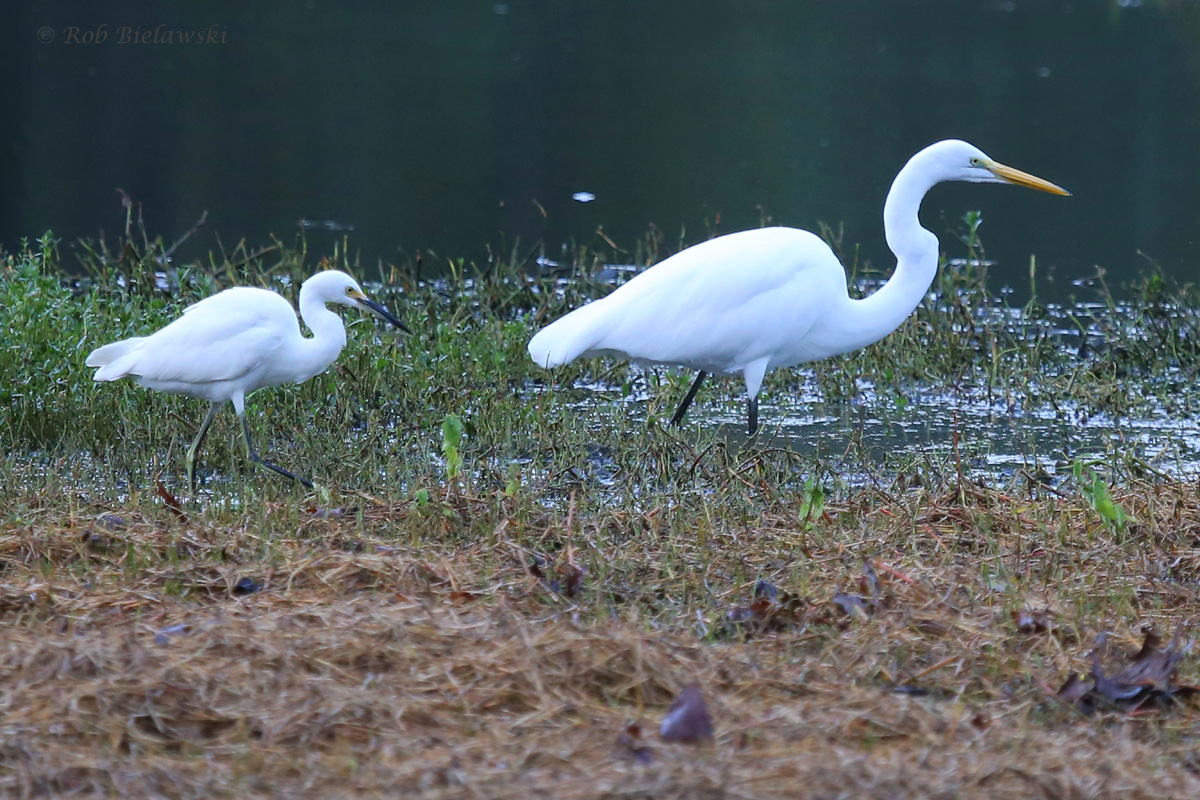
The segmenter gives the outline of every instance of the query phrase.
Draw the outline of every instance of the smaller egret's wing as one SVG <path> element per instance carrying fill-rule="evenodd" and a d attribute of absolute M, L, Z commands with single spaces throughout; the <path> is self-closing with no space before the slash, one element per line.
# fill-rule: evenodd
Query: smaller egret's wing
<path fill-rule="evenodd" d="M 189 307 L 184 315 L 97 371 L 96 380 L 110 380 L 133 374 L 149 381 L 201 384 L 235 380 L 254 370 L 277 349 L 288 335 L 299 335 L 299 326 L 294 310 L 282 297 L 270 291 L 241 287 L 222 292 Z"/>
<path fill-rule="evenodd" d="M 148 337 L 132 337 L 127 339 L 105 345 L 93 350 L 86 359 L 86 366 L 93 367 L 103 367 L 135 348 Z"/>

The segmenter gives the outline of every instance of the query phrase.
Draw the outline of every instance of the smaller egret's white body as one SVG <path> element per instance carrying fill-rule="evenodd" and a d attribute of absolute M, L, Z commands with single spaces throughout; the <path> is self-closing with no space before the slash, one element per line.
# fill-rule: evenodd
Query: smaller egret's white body
<path fill-rule="evenodd" d="M 110 381 L 131 377 L 146 388 L 208 400 L 213 405 L 187 455 L 188 479 L 192 483 L 195 454 L 220 406 L 231 401 L 243 427 L 251 459 L 311 487 L 311 483 L 259 458 L 253 447 L 244 415 L 245 396 L 261 388 L 289 383 L 302 383 L 330 367 L 348 341 L 342 319 L 326 307 L 328 303 L 368 308 L 401 329 L 405 327 L 383 307 L 369 300 L 353 277 L 337 270 L 326 270 L 303 282 L 299 296 L 300 315 L 314 335 L 304 338 L 293 306 L 275 291 L 248 287 L 230 288 L 186 308 L 183 315 L 151 336 L 130 338 L 98 348 L 88 355 L 86 366 L 97 367 L 93 380 Z"/>
<path fill-rule="evenodd" d="M 535 363 L 547 368 L 566 364 L 581 356 L 612 355 L 638 362 L 688 368 L 700 373 L 672 420 L 677 425 L 707 374 L 742 374 L 746 384 L 751 434 L 757 429 L 757 396 L 767 371 L 850 352 L 873 343 L 897 328 L 919 303 L 935 277 L 940 247 L 936 236 L 919 224 L 918 211 L 922 197 L 937 182 L 952 180 L 1011 183 L 1065 195 L 1064 189 L 993 161 L 972 145 L 952 139 L 931 145 L 912 157 L 895 179 L 884 206 L 885 236 L 898 261 L 893 275 L 879 290 L 862 300 L 849 297 L 844 269 L 830 248 L 816 235 L 799 229 L 775 227 L 733 233 L 690 247 L 643 272 L 605 297 L 573 311 L 535 334 L 527 347 Z"/>

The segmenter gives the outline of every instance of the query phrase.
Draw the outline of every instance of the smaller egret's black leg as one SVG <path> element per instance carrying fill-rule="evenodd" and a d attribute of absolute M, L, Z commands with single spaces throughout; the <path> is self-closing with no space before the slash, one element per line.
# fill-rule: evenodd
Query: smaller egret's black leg
<path fill-rule="evenodd" d="M 258 454 L 253 446 L 248 422 L 245 416 L 241 416 L 241 420 L 243 427 L 244 435 L 249 457 L 252 462 L 259 464 L 283 476 L 299 482 L 307 488 L 313 488 L 312 482 L 289 471 L 275 464 L 264 459 Z"/>
<path fill-rule="evenodd" d="M 697 376 L 694 382 L 686 394 L 670 421 L 668 426 L 679 426 L 688 409 L 701 385 L 708 375 L 706 371 L 700 371 Z"/>
<path fill-rule="evenodd" d="M 223 402 L 213 402 L 201 426 L 197 435 L 186 454 L 186 468 L 188 487 L 189 492 L 194 490 L 194 465 L 196 454 Z"/>
<path fill-rule="evenodd" d="M 758 401 L 756 396 L 748 400 L 748 436 L 754 436 L 758 429 Z"/>

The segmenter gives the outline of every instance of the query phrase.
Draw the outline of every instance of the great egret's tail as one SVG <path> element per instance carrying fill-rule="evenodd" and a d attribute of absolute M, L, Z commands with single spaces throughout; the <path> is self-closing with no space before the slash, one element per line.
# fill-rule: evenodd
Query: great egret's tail
<path fill-rule="evenodd" d="M 550 368 L 567 364 L 590 349 L 603 349 L 597 347 L 606 331 L 606 309 L 601 301 L 596 301 L 575 310 L 539 331 L 529 342 L 528 351 L 534 362 L 543 367 Z"/>
<path fill-rule="evenodd" d="M 139 344 L 143 342 L 146 337 L 133 337 L 100 347 L 90 353 L 87 358 L 86 365 L 90 367 L 98 367 L 94 377 L 94 381 L 114 381 L 127 375 L 135 360 L 133 353 Z"/>

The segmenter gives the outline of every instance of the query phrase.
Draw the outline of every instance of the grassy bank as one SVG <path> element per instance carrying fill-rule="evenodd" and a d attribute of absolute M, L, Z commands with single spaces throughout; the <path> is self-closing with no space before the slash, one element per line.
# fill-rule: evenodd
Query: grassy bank
<path fill-rule="evenodd" d="M 157 281 L 154 245 L 91 256 L 84 281 L 66 279 L 49 239 L 0 267 L 2 507 L 0 562 L 0 794 L 35 796 L 79 792 L 204 796 L 373 794 L 443 797 L 596 797 L 1197 796 L 1196 724 L 1190 695 L 1120 702 L 1101 691 L 1082 703 L 1054 695 L 1072 673 L 1090 674 L 1099 638 L 1102 677 L 1128 667 L 1149 626 L 1180 653 L 1190 639 L 1167 640 L 1196 616 L 1200 493 L 1193 480 L 1164 474 L 1121 442 L 983 482 L 962 466 L 976 444 L 968 428 L 954 446 L 901 462 L 877 459 L 861 436 L 840 452 L 796 452 L 695 422 L 678 433 L 659 427 L 688 380 L 596 361 L 545 374 L 523 351 L 533 329 L 607 287 L 591 279 L 605 254 L 578 253 L 569 283 L 533 271 L 519 253 L 479 271 L 453 265 L 436 281 L 405 264 L 374 290 L 415 332 L 403 338 L 359 318 L 335 368 L 301 386 L 261 391 L 247 406 L 262 451 L 320 483 L 313 493 L 246 467 L 232 413 L 220 417 L 201 456 L 204 485 L 194 498 L 182 490 L 182 455 L 203 414 L 203 404 L 118 384 L 94 386 L 82 360 L 94 345 L 157 328 L 191 302 L 233 282 L 271 286 L 293 299 L 298 280 L 323 265 L 300 244 L 173 269 Z M 936 291 L 899 332 L 857 355 L 769 377 L 767 397 L 812 390 L 871 415 L 891 415 L 920 387 L 934 385 L 1073 416 L 1192 412 L 1200 302 L 1155 276 L 1093 306 L 1012 308 L 991 296 L 978 269 L 942 269 Z M 674 696 L 695 682 L 706 697 L 716 737 L 706 745 L 664 743 L 656 731 Z M 697 403 L 737 406 L 740 382 L 708 387 Z M 1182 656 L 1174 683 L 1197 683 L 1195 660 Z M 324 263 L 355 269 L 337 252 Z M 866 383 L 879 404 L 861 407 Z"/>

